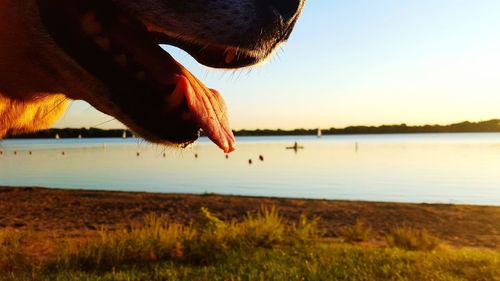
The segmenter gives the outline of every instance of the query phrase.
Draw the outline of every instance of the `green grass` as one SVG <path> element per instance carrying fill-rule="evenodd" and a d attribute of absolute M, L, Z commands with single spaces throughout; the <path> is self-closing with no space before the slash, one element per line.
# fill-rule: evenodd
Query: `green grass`
<path fill-rule="evenodd" d="M 360 246 L 342 243 L 327 242 L 321 239 L 321 232 L 317 227 L 318 218 L 309 219 L 303 215 L 296 223 L 286 223 L 274 208 L 262 210 L 255 214 L 250 214 L 242 221 L 222 221 L 205 209 L 201 210 L 198 220 L 187 226 L 171 223 L 164 217 L 147 216 L 143 224 L 113 231 L 102 229 L 98 236 L 78 245 L 64 245 L 53 260 L 40 267 L 35 268 L 24 262 L 22 247 L 24 237 L 0 231 L 0 281 L 42 281 L 63 280 L 67 281 L 128 280 L 219 280 L 223 281 L 238 280 L 428 280 L 485 280 L 500 280 L 500 252 L 491 250 L 442 248 L 428 252 L 427 248 L 408 250 L 398 247 Z M 18 267 L 1 267 L 9 262 L 19 263 Z M 9 252 L 7 261 L 2 257 Z"/>
<path fill-rule="evenodd" d="M 366 224 L 363 220 L 357 220 L 354 225 L 346 226 L 340 229 L 341 236 L 343 237 L 344 242 L 349 243 L 356 243 L 368 241 L 370 237 L 372 234 L 372 228 Z"/>
<path fill-rule="evenodd" d="M 64 244 L 60 248 L 56 261 L 49 265 L 55 268 L 61 268 L 65 269 L 69 268 L 89 270 L 94 269 L 104 270 L 116 267 L 125 264 L 146 264 L 152 262 L 173 258 L 182 254 L 182 248 L 181 241 L 184 239 L 190 239 L 194 234 L 194 230 L 179 224 L 167 224 L 165 218 L 147 214 L 142 225 L 133 225 L 128 229 L 121 229 L 112 231 L 104 229 L 98 230 L 98 237 L 94 239 L 90 239 L 86 242 L 80 245 L 76 245 L 78 249 L 74 250 L 75 246 L 68 243 Z"/>
<path fill-rule="evenodd" d="M 386 237 L 387 243 L 390 246 L 408 250 L 414 250 L 431 251 L 437 249 L 442 243 L 440 239 L 431 234 L 425 229 L 417 229 L 406 227 L 397 227 L 390 232 Z"/>
<path fill-rule="evenodd" d="M 13 272 L 21 270 L 27 267 L 30 263 L 27 257 L 24 253 L 22 247 L 23 241 L 29 236 L 25 233 L 21 233 L 11 229 L 0 230 L 0 274 L 8 272 Z"/>

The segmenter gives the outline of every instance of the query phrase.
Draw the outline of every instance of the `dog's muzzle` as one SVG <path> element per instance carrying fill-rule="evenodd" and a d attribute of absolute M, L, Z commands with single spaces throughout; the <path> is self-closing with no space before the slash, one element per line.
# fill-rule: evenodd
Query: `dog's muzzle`
<path fill-rule="evenodd" d="M 104 84 L 108 91 L 108 95 L 88 101 L 95 107 L 117 118 L 146 139 L 159 143 L 172 143 L 183 147 L 197 139 L 200 129 L 226 153 L 233 151 L 235 147 L 235 140 L 229 125 L 225 103 L 217 91 L 208 88 L 159 46 L 159 44 L 166 43 L 182 48 L 203 64 L 214 67 L 225 68 L 237 68 L 255 64 L 261 61 L 281 42 L 288 38 L 303 4 L 303 0 L 255 0 L 268 9 L 269 19 L 278 30 L 262 31 L 262 38 L 254 39 L 263 44 L 256 50 L 230 45 L 211 43 L 203 44 L 187 41 L 171 36 L 166 32 L 152 31 L 138 19 L 111 0 L 37 0 L 42 20 L 49 34 L 63 51 L 88 72 Z M 270 34 L 275 37 L 267 38 Z"/>

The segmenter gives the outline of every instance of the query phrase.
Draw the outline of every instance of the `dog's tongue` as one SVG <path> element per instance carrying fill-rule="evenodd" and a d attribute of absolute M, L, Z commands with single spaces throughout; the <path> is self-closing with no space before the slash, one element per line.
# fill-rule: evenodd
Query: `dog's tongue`
<path fill-rule="evenodd" d="M 172 108 L 172 106 L 180 106 L 183 98 L 186 99 L 191 115 L 192 120 L 206 133 L 208 137 L 226 153 L 234 151 L 235 147 L 235 139 L 229 125 L 226 107 L 223 98 L 217 91 L 208 88 L 184 67 L 158 45 L 154 43 L 148 31 L 138 27 L 139 25 L 133 24 L 131 18 L 127 18 L 121 20 L 119 25 L 112 26 L 112 31 L 110 35 L 114 40 L 123 41 L 120 45 L 126 48 L 128 54 L 134 54 L 134 60 L 140 64 L 159 84 L 176 87 L 173 93 L 163 93 L 167 96 L 165 108 Z M 128 28 L 123 28 L 125 24 Z"/>
<path fill-rule="evenodd" d="M 196 123 L 200 126 L 210 139 L 222 149 L 226 154 L 235 150 L 235 139 L 229 124 L 227 116 L 227 110 L 222 96 L 215 90 L 209 89 L 201 83 L 198 79 L 188 72 L 185 76 L 180 75 L 176 77 L 177 81 L 176 88 L 169 98 L 170 104 L 175 104 L 177 100 L 181 100 L 177 97 L 185 97 L 190 111 Z"/>

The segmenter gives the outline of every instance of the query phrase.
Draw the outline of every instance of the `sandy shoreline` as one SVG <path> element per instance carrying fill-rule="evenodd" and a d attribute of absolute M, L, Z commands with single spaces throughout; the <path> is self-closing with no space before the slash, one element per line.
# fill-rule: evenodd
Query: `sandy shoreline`
<path fill-rule="evenodd" d="M 12 228 L 55 238 L 62 237 L 77 238 L 86 236 L 103 226 L 111 228 L 141 221 L 144 215 L 151 213 L 164 214 L 173 221 L 188 224 L 197 214 L 201 207 L 205 207 L 222 219 L 241 219 L 249 212 L 255 211 L 262 206 L 275 206 L 285 218 L 295 220 L 302 214 L 321 216 L 320 227 L 326 231 L 326 236 L 336 238 L 340 227 L 352 224 L 358 219 L 364 219 L 374 230 L 374 241 L 383 241 L 385 233 L 391 228 L 402 225 L 426 229 L 450 244 L 456 246 L 498 248 L 500 244 L 500 207 L 465 205 L 393 203 L 274 198 L 209 195 L 193 195 L 99 191 L 71 190 L 35 188 L 0 187 L 0 228 Z"/>

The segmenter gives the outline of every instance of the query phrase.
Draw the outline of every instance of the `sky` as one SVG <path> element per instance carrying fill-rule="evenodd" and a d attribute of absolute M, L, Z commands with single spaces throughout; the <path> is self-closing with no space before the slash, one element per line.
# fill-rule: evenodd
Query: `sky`
<path fill-rule="evenodd" d="M 233 129 L 260 129 L 327 128 L 354 125 L 409 124 L 445 124 L 467 120 L 478 121 L 500 117 L 500 0 L 472 0 L 309 0 L 289 41 L 266 64 L 242 70 L 226 71 L 210 69 L 197 63 L 183 51 L 170 47 L 165 48 L 208 86 L 219 90 L 226 100 Z M 79 127 L 120 128 L 124 126 L 80 101 L 75 101 L 54 127 Z"/>

